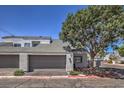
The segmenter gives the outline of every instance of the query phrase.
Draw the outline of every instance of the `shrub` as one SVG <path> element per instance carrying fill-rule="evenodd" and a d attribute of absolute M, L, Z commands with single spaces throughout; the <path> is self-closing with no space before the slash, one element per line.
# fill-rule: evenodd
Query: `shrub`
<path fill-rule="evenodd" d="M 124 61 L 121 61 L 120 64 L 124 64 Z"/>
<path fill-rule="evenodd" d="M 111 69 L 107 69 L 109 70 L 102 68 L 77 68 L 76 70 L 80 72 L 81 74 L 88 75 L 95 75 L 101 77 L 115 78 L 117 79 L 121 77 L 117 74 L 119 73 L 114 73 L 116 72 Z"/>
<path fill-rule="evenodd" d="M 122 45 L 116 49 L 118 50 L 120 56 L 124 57 L 124 44 Z"/>
<path fill-rule="evenodd" d="M 81 73 L 77 71 L 76 71 L 72 71 L 71 70 L 70 75 L 77 75 Z"/>
<path fill-rule="evenodd" d="M 25 74 L 23 70 L 18 69 L 18 71 L 17 69 L 14 73 L 15 76 L 23 76 Z"/>
<path fill-rule="evenodd" d="M 111 59 L 110 60 L 109 58 L 108 63 L 112 64 L 113 63 Z"/>
<path fill-rule="evenodd" d="M 83 74 L 90 75 L 88 74 L 93 74 L 96 70 L 96 68 L 76 68 L 76 71 L 78 71 L 82 73 Z"/>

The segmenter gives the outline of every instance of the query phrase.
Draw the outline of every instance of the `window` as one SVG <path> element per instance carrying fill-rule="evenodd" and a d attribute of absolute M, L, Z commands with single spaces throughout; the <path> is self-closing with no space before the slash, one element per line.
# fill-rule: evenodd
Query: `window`
<path fill-rule="evenodd" d="M 25 42 L 24 47 L 30 47 L 30 43 L 26 43 Z"/>
<path fill-rule="evenodd" d="M 40 41 L 32 41 L 32 46 L 35 47 L 40 44 Z"/>
<path fill-rule="evenodd" d="M 21 44 L 20 43 L 16 43 L 15 42 L 14 47 L 21 47 Z"/>
<path fill-rule="evenodd" d="M 76 63 L 81 63 L 82 61 L 82 56 L 75 56 L 74 59 Z"/>

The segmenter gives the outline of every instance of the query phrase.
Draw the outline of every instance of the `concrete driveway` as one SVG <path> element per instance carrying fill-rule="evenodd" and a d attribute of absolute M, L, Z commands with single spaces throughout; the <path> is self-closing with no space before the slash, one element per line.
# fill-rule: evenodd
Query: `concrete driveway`
<path fill-rule="evenodd" d="M 27 76 L 63 76 L 68 74 L 66 72 L 65 69 L 36 69 L 32 72 L 28 72 L 24 75 Z M 15 71 L 19 68 L 0 68 L 0 76 L 13 76 Z"/>
<path fill-rule="evenodd" d="M 62 76 L 67 75 L 67 73 L 65 69 L 36 69 L 32 72 L 28 72 L 24 75 L 27 76 Z"/>
<path fill-rule="evenodd" d="M 41 78 L 43 79 L 37 78 L 10 78 L 12 79 L 6 78 L 0 78 L 0 87 L 3 88 L 115 88 L 119 87 L 118 88 L 122 87 L 123 89 L 124 85 L 124 80 L 116 79 L 100 78 L 91 79 L 91 78 L 74 79 L 64 78 L 43 78 L 45 79 Z"/>
<path fill-rule="evenodd" d="M 15 71 L 19 68 L 0 68 L 0 76 L 13 76 L 14 72 Z"/>

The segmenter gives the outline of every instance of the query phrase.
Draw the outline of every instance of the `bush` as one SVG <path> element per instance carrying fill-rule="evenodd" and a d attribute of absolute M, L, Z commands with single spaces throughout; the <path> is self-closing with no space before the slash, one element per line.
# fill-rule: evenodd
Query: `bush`
<path fill-rule="evenodd" d="M 119 78 L 121 77 L 116 73 L 114 73 L 116 72 L 111 70 L 113 69 L 107 69 L 109 70 L 102 68 L 77 68 L 76 70 L 80 72 L 81 74 L 88 75 L 95 75 L 101 77 L 114 78 L 118 79 Z"/>
<path fill-rule="evenodd" d="M 121 61 L 120 64 L 124 64 L 124 61 Z"/>
<path fill-rule="evenodd" d="M 72 71 L 71 70 L 70 75 L 77 75 L 81 73 L 77 71 L 76 71 Z"/>
<path fill-rule="evenodd" d="M 15 76 L 23 76 L 25 74 L 24 71 L 19 69 L 20 70 L 16 70 L 14 73 Z"/>
<path fill-rule="evenodd" d="M 94 73 L 94 72 L 90 70 L 87 70 L 80 72 L 85 75 L 90 75 Z"/>
<path fill-rule="evenodd" d="M 82 74 L 89 75 L 94 74 L 96 70 L 96 68 L 77 68 L 76 71 L 78 71 Z"/>
<path fill-rule="evenodd" d="M 108 63 L 112 64 L 113 63 L 111 59 L 110 60 L 109 58 Z"/>

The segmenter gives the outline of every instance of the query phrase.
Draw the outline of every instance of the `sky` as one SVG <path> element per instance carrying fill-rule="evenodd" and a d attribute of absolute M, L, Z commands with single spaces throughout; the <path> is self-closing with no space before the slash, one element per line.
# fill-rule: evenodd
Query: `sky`
<path fill-rule="evenodd" d="M 74 13 L 81 9 L 88 7 L 86 6 L 67 6 L 48 6 L 42 6 L 44 5 L 38 6 L 23 6 L 19 5 L 21 6 L 0 6 L 0 29 L 3 29 L 15 35 L 20 36 L 50 36 L 55 39 L 58 39 L 59 37 L 59 33 L 61 30 L 62 24 L 66 18 L 68 13 Z M 4 33 L 0 30 L 0 36 L 3 36 L 8 35 L 10 34 Z"/>
<path fill-rule="evenodd" d="M 54 39 L 59 39 L 59 33 L 61 30 L 62 24 L 66 18 L 68 13 L 76 13 L 78 10 L 87 8 L 89 6 L 79 5 L 75 6 L 71 5 L 65 6 L 66 5 L 60 6 L 55 5 L 48 6 L 42 5 L 38 6 L 34 5 L 32 6 L 30 5 L 26 6 L 22 5 L 10 6 L 2 6 L 1 4 L 0 9 L 0 37 L 8 35 L 11 35 L 2 31 L 4 30 L 10 33 L 11 33 L 16 36 L 49 36 L 53 38 Z M 109 49 L 108 47 L 108 51 L 111 52 L 114 50 L 110 47 Z M 0 40 L 1 42 L 1 38 Z"/>

